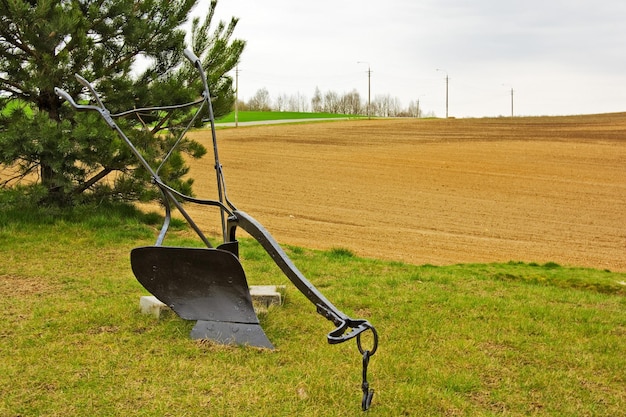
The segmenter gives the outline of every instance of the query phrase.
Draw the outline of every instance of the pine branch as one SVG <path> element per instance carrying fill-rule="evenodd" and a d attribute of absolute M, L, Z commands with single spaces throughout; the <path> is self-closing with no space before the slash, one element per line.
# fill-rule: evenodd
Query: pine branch
<path fill-rule="evenodd" d="M 94 185 L 99 181 L 107 176 L 107 175 L 116 170 L 116 169 L 109 167 L 104 167 L 100 172 L 91 178 L 75 188 L 72 192 L 75 195 L 79 195 Z"/>

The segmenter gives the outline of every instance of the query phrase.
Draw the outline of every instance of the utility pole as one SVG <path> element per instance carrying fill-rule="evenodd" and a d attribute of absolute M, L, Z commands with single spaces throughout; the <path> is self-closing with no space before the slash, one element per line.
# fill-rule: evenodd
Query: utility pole
<path fill-rule="evenodd" d="M 446 118 L 450 117 L 449 116 L 448 112 L 449 100 L 449 77 L 447 73 L 446 74 Z"/>
<path fill-rule="evenodd" d="M 368 67 L 368 119 L 371 119 L 371 70 L 369 66 Z"/>
<path fill-rule="evenodd" d="M 367 113 L 368 119 L 371 119 L 371 115 L 370 111 L 371 107 L 371 71 L 369 62 L 358 61 L 357 63 L 362 64 L 367 64 L 368 66 L 368 72 L 367 70 L 368 78 L 368 98 Z"/>
<path fill-rule="evenodd" d="M 446 73 L 445 82 L 446 80 L 446 118 L 448 118 L 448 108 L 449 103 L 448 99 L 449 95 L 448 96 L 449 88 L 449 77 L 447 71 L 443 69 L 437 69 L 437 71 L 441 71 Z"/>
<path fill-rule="evenodd" d="M 510 89 L 510 99 L 511 115 L 512 119 L 514 116 L 514 90 L 512 86 Z M 507 86 L 509 85 L 504 84 L 501 85 L 509 87 Z"/>
<path fill-rule="evenodd" d="M 235 127 L 238 127 L 238 83 L 239 73 L 238 66 L 237 64 L 235 72 L 236 76 L 235 96 Z"/>

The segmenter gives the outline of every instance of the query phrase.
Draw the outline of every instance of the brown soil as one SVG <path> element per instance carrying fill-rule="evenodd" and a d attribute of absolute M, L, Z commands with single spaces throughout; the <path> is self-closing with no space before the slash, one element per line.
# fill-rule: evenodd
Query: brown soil
<path fill-rule="evenodd" d="M 626 271 L 626 113 L 585 116 L 526 118 L 423 120 L 410 119 L 350 121 L 250 127 L 218 130 L 219 151 L 231 202 L 260 221 L 280 243 L 317 249 L 348 248 L 360 256 L 436 265 L 463 263 L 520 261 L 541 263 L 551 261 L 564 265 Z M 210 154 L 201 160 L 191 162 L 195 194 L 205 198 L 216 198 L 210 130 L 202 130 L 189 134 L 206 145 Z M 218 234 L 219 218 L 215 209 L 188 205 L 192 217 L 207 231 Z"/>
<path fill-rule="evenodd" d="M 507 261 L 545 262 L 626 271 L 626 113 L 595 116 L 440 120 L 373 120 L 266 126 L 218 130 L 219 148 L 230 200 L 262 223 L 279 242 L 318 249 L 348 248 L 360 256 L 403 261 L 416 264 L 444 264 Z M 193 162 L 191 176 L 196 179 L 195 191 L 199 197 L 214 197 L 215 189 L 212 156 Z M 192 216 L 211 231 L 217 232 L 219 225 L 216 214 L 211 210 L 193 208 Z M 193 137 L 212 149 L 209 130 L 192 133 Z"/>

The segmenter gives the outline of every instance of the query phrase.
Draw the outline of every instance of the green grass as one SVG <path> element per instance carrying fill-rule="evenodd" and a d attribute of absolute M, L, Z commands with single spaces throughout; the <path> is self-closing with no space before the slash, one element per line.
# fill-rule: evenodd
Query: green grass
<path fill-rule="evenodd" d="M 357 118 L 353 115 L 347 115 L 327 113 L 292 112 L 257 111 L 240 111 L 238 114 L 238 122 L 251 122 L 273 120 L 305 119 L 317 119 L 326 118 L 330 119 L 335 118 Z M 235 122 L 235 116 L 233 111 L 227 115 L 215 121 L 218 123 L 230 123 Z"/>
<path fill-rule="evenodd" d="M 151 217 L 115 205 L 68 213 L 32 212 L 24 217 L 0 203 L 0 222 L 0 365 L 0 416 L 197 416 L 343 416 L 360 414 L 361 358 L 353 342 L 329 346 L 324 336 L 333 328 L 278 270 L 256 242 L 243 239 L 240 256 L 250 284 L 287 284 L 286 304 L 261 316 L 262 326 L 277 349 L 270 351 L 192 341 L 187 337 L 193 324 L 170 314 L 160 320 L 139 313 L 139 296 L 147 294 L 130 271 L 129 250 L 137 245 L 152 244 L 160 225 Z M 380 348 L 370 362 L 368 378 L 376 392 L 370 416 L 494 416 L 498 415 L 601 416 L 625 415 L 626 401 L 626 273 L 523 263 L 422 266 L 360 258 L 347 249 L 337 248 L 325 252 L 287 246 L 286 251 L 313 284 L 338 307 L 351 316 L 367 318 L 375 325 L 380 336 Z M 168 244 L 187 244 L 190 234 L 180 227 L 172 233 Z"/>

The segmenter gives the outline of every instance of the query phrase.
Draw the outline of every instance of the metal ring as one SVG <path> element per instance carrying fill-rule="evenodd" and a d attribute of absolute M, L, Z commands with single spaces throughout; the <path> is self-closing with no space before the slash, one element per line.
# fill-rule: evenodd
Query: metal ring
<path fill-rule="evenodd" d="M 373 356 L 375 353 L 377 349 L 378 345 L 378 335 L 374 327 L 368 324 L 368 328 L 372 331 L 374 339 L 374 341 L 373 346 L 371 350 L 369 350 L 369 356 Z M 359 333 L 357 336 L 357 345 L 358 349 L 361 354 L 365 354 L 366 350 L 363 349 L 361 343 L 361 335 L 364 333 Z"/>

